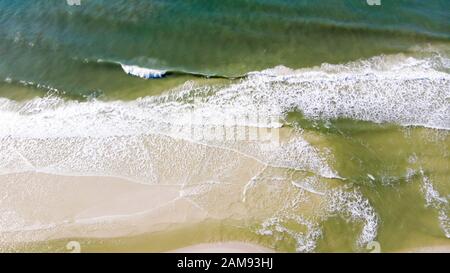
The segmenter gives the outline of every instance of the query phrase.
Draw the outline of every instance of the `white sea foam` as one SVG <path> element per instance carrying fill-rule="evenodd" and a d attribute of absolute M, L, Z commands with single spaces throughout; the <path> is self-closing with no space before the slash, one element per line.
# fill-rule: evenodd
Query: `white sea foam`
<path fill-rule="evenodd" d="M 317 244 L 317 240 L 322 236 L 321 223 L 331 217 L 338 216 L 354 224 L 361 224 L 362 228 L 357 240 L 357 247 L 362 248 L 375 239 L 377 235 L 379 218 L 375 211 L 366 198 L 364 198 L 360 192 L 356 190 L 348 190 L 341 188 L 329 189 L 324 193 L 320 193 L 325 206 L 322 211 L 316 211 L 315 217 L 308 220 L 308 217 L 300 215 L 294 211 L 279 211 L 276 216 L 269 218 L 262 222 L 261 228 L 256 231 L 258 234 L 277 237 L 277 234 L 286 234 L 296 241 L 296 250 L 299 252 L 311 252 L 315 250 Z M 300 188 L 317 195 L 318 191 L 306 189 L 302 186 Z M 301 228 L 294 228 L 291 222 L 301 226 Z M 294 186 L 299 187 L 296 183 Z M 283 240 L 282 236 L 279 240 Z"/>
<path fill-rule="evenodd" d="M 318 225 L 314 222 L 301 217 L 294 215 L 289 216 L 291 217 L 283 218 L 273 217 L 266 220 L 262 223 L 261 228 L 256 232 L 262 235 L 276 236 L 276 233 L 286 234 L 295 240 L 296 244 L 296 252 L 313 252 L 316 247 L 316 243 L 318 239 L 322 236 L 322 231 Z M 303 227 L 304 231 L 293 230 L 287 227 L 287 222 L 294 222 L 302 227 Z"/>
<path fill-rule="evenodd" d="M 390 122 L 405 125 L 417 125 L 436 128 L 450 129 L 450 75 L 438 69 L 440 61 L 433 58 L 419 59 L 396 56 L 392 57 L 382 56 L 363 61 L 342 65 L 325 65 L 312 69 L 293 70 L 283 67 L 279 67 L 254 74 L 247 81 L 235 87 L 241 91 L 240 102 L 245 100 L 254 104 L 258 104 L 274 114 L 296 109 L 302 111 L 308 118 L 338 118 L 342 117 L 377 122 Z"/>
<path fill-rule="evenodd" d="M 157 78 L 161 78 L 165 76 L 166 72 L 167 71 L 146 68 L 133 65 L 127 65 L 121 64 L 121 66 L 125 73 L 146 79 Z"/>
<path fill-rule="evenodd" d="M 374 208 L 363 195 L 358 187 L 354 187 L 346 184 L 342 185 L 342 181 L 334 179 L 325 179 L 315 175 L 307 175 L 295 176 L 290 172 L 280 173 L 276 177 L 268 171 L 258 177 L 253 178 L 251 188 L 246 190 L 248 202 L 261 202 L 273 209 L 273 213 L 262 222 L 256 233 L 266 236 L 270 236 L 280 241 L 285 241 L 287 236 L 296 242 L 296 251 L 301 252 L 308 252 L 315 251 L 318 240 L 322 237 L 322 224 L 330 219 L 340 218 L 361 231 L 355 237 L 355 249 L 361 249 L 377 237 L 379 218 Z M 261 196 L 271 195 L 270 201 L 264 200 Z M 292 186 L 285 185 L 290 183 Z"/>
<path fill-rule="evenodd" d="M 246 126 L 276 128 L 280 127 L 287 111 L 298 109 L 311 118 L 335 118 L 344 117 L 379 122 L 392 122 L 405 125 L 414 125 L 450 129 L 450 75 L 437 69 L 439 61 L 431 57 L 423 59 L 398 56 L 391 57 L 383 56 L 344 65 L 325 65 L 311 69 L 293 70 L 281 67 L 252 74 L 248 78 L 225 87 L 215 88 L 191 87 L 176 93 L 154 97 L 148 97 L 129 102 L 115 101 L 111 102 L 93 101 L 84 102 L 64 101 L 55 97 L 34 99 L 24 103 L 15 102 L 4 98 L 0 99 L 0 136 L 44 138 L 56 137 L 139 135 L 169 127 L 182 130 L 191 125 L 198 126 L 218 125 L 223 126 Z"/>

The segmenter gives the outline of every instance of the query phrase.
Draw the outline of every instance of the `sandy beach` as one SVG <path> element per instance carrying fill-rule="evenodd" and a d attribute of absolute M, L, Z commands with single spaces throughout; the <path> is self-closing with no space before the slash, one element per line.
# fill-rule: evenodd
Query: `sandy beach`
<path fill-rule="evenodd" d="M 275 252 L 280 253 L 293 252 L 450 252 L 450 35 L 448 21 L 448 0 L 418 1 L 296 1 L 268 0 L 240 1 L 182 1 L 176 0 L 82 1 L 0 1 L 0 252 L 71 252 L 70 246 L 80 245 L 80 252 Z"/>
<path fill-rule="evenodd" d="M 208 218 L 208 214 L 188 199 L 180 196 L 181 186 L 177 185 L 146 185 L 115 177 L 77 176 L 67 176 L 30 172 L 0 175 L 0 190 L 10 192 L 9 196 L 1 200 L 2 215 L 9 215 L 9 217 L 0 219 L 1 226 L 0 233 L 2 247 L 13 246 L 14 244 L 58 240 L 81 237 L 92 238 L 121 238 L 159 231 L 166 231 L 178 224 L 186 225 L 200 223 Z M 176 249 L 168 252 L 184 253 L 193 252 L 213 252 L 222 253 L 229 252 L 248 253 L 255 252 L 262 253 L 273 252 L 273 250 L 256 244 L 245 242 L 230 241 L 226 242 L 197 244 Z M 14 208 L 16 212 L 8 214 L 4 212 Z"/>
<path fill-rule="evenodd" d="M 188 218 L 192 223 L 204 219 L 205 214 L 185 199 L 179 196 L 179 186 L 157 185 L 145 185 L 114 177 L 72 176 L 65 176 L 28 172 L 0 176 L 0 190 L 9 193 L 7 197 L 1 200 L 1 206 L 2 214 L 0 234 L 3 244 L 16 242 L 37 241 L 73 237 L 114 237 L 132 235 L 164 229 L 168 226 L 180 222 L 185 223 Z M 12 212 L 7 214 L 8 209 Z"/>

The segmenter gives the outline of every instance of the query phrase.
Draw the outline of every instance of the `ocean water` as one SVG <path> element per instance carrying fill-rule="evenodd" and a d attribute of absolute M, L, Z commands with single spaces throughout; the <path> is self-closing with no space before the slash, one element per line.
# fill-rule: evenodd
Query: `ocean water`
<path fill-rule="evenodd" d="M 64 0 L 34 1 L 2 0 L 0 6 L 0 184 L 7 190 L 0 193 L 0 251 L 63 251 L 69 237 L 82 241 L 86 251 L 164 251 L 194 243 L 225 240 L 251 241 L 282 251 L 368 251 L 367 245 L 376 240 L 384 251 L 397 251 L 450 244 L 450 11 L 450 1 L 381 1 L 381 5 L 369 5 L 364 0 L 320 1 L 243 0 L 239 1 L 163 1 L 81 0 L 79 5 L 70 5 Z M 179 186 L 179 196 L 207 215 L 202 221 L 186 221 L 171 229 L 102 240 L 96 239 L 75 215 L 65 216 L 56 222 L 39 220 L 39 215 L 28 215 L 16 204 L 26 198 L 12 189 L 22 180 L 12 174 L 31 173 L 55 175 L 121 177 L 135 184 Z M 21 234 L 30 230 L 51 230 L 53 226 L 59 226 L 48 238 L 31 240 Z M 78 233 L 63 236 L 67 221 L 81 224 Z M 28 205 L 38 206 L 45 188 L 37 188 L 28 197 L 37 197 Z M 100 220 L 95 220 L 93 225 L 106 225 Z M 32 176 L 28 180 L 40 185 Z M 252 130 L 259 131 L 253 139 Z"/>
<path fill-rule="evenodd" d="M 372 56 L 408 51 L 412 46 L 433 40 L 449 41 L 448 1 L 387 1 L 380 6 L 370 6 L 364 1 L 232 1 L 133 1 L 81 1 L 81 6 L 71 6 L 62 0 L 40 1 L 13 1 L 5 0 L 0 3 L 1 37 L 1 53 L 0 79 L 9 79 L 13 82 L 29 82 L 44 89 L 54 88 L 78 99 L 88 96 L 125 97 L 132 98 L 142 96 L 145 89 L 149 95 L 165 89 L 162 82 L 145 82 L 125 76 L 120 66 L 115 64 L 135 65 L 152 69 L 171 70 L 221 76 L 240 76 L 252 71 L 258 71 L 280 65 L 294 68 L 309 67 L 326 63 L 342 63 Z M 174 87 L 187 79 L 167 78 Z"/>

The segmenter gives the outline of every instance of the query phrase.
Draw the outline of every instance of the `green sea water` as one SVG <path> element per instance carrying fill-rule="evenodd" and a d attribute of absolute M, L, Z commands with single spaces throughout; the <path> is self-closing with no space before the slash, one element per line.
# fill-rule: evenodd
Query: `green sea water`
<path fill-rule="evenodd" d="M 377 241 L 385 252 L 412 250 L 423 247 L 450 245 L 450 75 L 450 2 L 446 0 L 420 1 L 381 1 L 381 6 L 372 6 L 361 0 L 319 1 L 244 0 L 240 1 L 163 1 L 81 0 L 81 6 L 70 6 L 64 0 L 32 1 L 0 0 L 0 173 L 27 171 L 18 162 L 11 170 L 11 150 L 27 150 L 58 157 L 66 149 L 87 162 L 121 161 L 120 152 L 137 138 L 159 133 L 166 134 L 166 124 L 184 124 L 188 110 L 197 109 L 202 121 L 194 122 L 194 128 L 215 125 L 231 117 L 235 120 L 230 126 L 283 127 L 294 141 L 304 141 L 313 147 L 314 154 L 300 144 L 279 157 L 276 163 L 269 161 L 250 192 L 250 201 L 229 204 L 230 210 L 236 213 L 218 220 L 213 217 L 202 222 L 176 225 L 166 230 L 116 238 L 97 239 L 82 233 L 75 237 L 13 244 L 0 243 L 0 251 L 67 251 L 66 245 L 69 240 L 78 240 L 86 252 L 111 251 L 165 251 L 198 243 L 221 241 L 246 241 L 260 244 L 282 252 L 306 251 L 329 252 L 367 252 L 367 242 Z M 60 173 L 89 172 L 98 167 L 107 176 L 106 163 L 80 167 L 78 161 L 49 163 L 20 152 L 22 156 L 38 166 L 36 171 L 54 168 Z M 123 65 L 168 72 L 162 78 L 148 79 L 125 73 Z M 13 207 L 5 212 L 0 209 L 0 234 L 22 222 L 8 218 Z M 224 141 L 214 145 L 254 155 L 253 146 L 239 147 Z M 182 168 L 190 159 L 163 154 L 157 162 L 174 158 L 173 168 Z M 52 150 L 38 142 L 44 140 L 64 143 Z M 116 150 L 109 140 L 122 141 L 122 137 L 131 139 Z M 220 193 L 211 193 L 212 198 L 226 207 L 228 200 L 221 200 Z M 264 122 L 256 125 L 245 118 L 255 114 Z M 192 166 L 195 174 L 202 173 L 204 165 Z M 213 211 L 218 209 L 207 202 L 203 208 Z M 310 158 L 317 153 L 323 160 L 318 163 Z M 152 149 L 136 147 L 137 155 Z M 275 118 L 278 125 L 265 123 L 267 118 Z M 8 198 L 8 193 L 0 193 L 0 203 Z M 306 198 L 297 205 L 296 193 Z M 150 165 L 156 162 L 141 160 L 139 164 Z M 195 148 L 190 153 L 201 154 L 204 150 Z M 160 175 L 157 183 L 165 184 L 164 176 Z M 226 166 L 233 172 L 239 165 Z M 202 204 L 203 196 L 192 199 Z M 314 205 L 326 211 L 317 213 Z M 162 142 L 162 149 L 171 142 Z"/>

